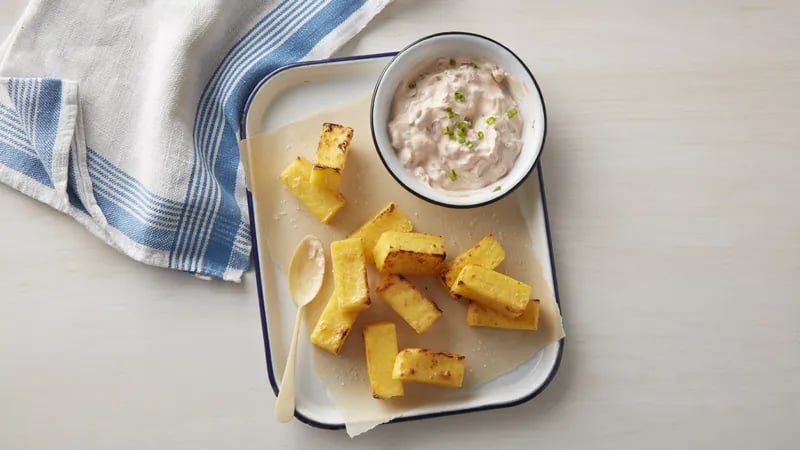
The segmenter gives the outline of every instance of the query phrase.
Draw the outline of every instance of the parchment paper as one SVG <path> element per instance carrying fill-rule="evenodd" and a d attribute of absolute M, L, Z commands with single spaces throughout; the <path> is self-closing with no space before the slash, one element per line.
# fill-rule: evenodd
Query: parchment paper
<path fill-rule="evenodd" d="M 259 208 L 260 216 L 255 218 L 267 236 L 259 241 L 262 251 L 267 251 L 284 276 L 294 247 L 304 235 L 312 233 L 323 241 L 330 262 L 329 246 L 331 241 L 345 238 L 390 201 L 395 201 L 412 220 L 415 231 L 443 235 L 448 257 L 455 257 L 487 234 L 493 233 L 506 249 L 506 260 L 496 269 L 533 286 L 532 296 L 541 300 L 538 332 L 467 327 L 466 322 L 466 305 L 450 298 L 441 283 L 435 277 L 408 277 L 443 310 L 443 316 L 425 333 L 419 336 L 372 291 L 373 306 L 361 314 L 340 355 L 335 356 L 315 347 L 312 352 L 314 368 L 343 417 L 350 435 L 354 436 L 419 407 L 443 406 L 472 395 L 471 389 L 512 370 L 548 344 L 565 336 L 552 285 L 544 278 L 540 264 L 533 255 L 533 243 L 520 207 L 521 194 L 516 192 L 489 206 L 465 210 L 448 209 L 429 204 L 405 191 L 389 174 L 378 157 L 372 141 L 369 122 L 369 99 L 365 97 L 353 103 L 341 106 L 288 125 L 274 132 L 254 136 L 248 141 L 249 163 L 249 184 Z M 420 347 L 466 355 L 466 371 L 463 389 L 450 389 L 406 383 L 406 397 L 387 400 L 372 399 L 365 366 L 362 325 L 379 320 L 392 320 L 397 324 L 399 348 Z M 322 122 L 333 122 L 353 127 L 355 133 L 340 189 L 348 203 L 328 225 L 321 224 L 287 191 L 278 178 L 278 174 L 299 154 L 312 162 Z M 332 276 L 327 272 L 321 293 L 307 310 L 306 319 L 307 330 L 311 330 L 332 290 Z M 368 278 L 372 288 L 378 284 L 378 273 L 373 270 Z"/>

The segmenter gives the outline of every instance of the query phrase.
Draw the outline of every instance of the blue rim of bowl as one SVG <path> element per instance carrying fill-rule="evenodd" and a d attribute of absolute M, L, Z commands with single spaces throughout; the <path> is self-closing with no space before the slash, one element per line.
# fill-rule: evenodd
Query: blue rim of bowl
<path fill-rule="evenodd" d="M 256 275 L 259 308 L 268 380 L 276 398 L 279 392 L 278 380 L 273 366 L 263 288 L 255 221 L 253 193 L 248 189 L 246 193 L 250 223 L 254 268 Z M 545 390 L 558 373 L 567 339 L 563 338 L 557 341 L 558 348 L 555 361 L 546 378 L 535 390 L 524 396 L 510 401 L 454 410 L 396 418 L 386 423 L 395 423 L 411 421 L 512 407 L 528 402 Z M 397 52 L 380 53 L 302 62 L 281 67 L 262 78 L 248 97 L 240 123 L 240 139 L 246 139 L 246 120 L 253 100 L 259 89 L 268 81 L 283 72 L 297 67 L 391 57 L 395 56 Z M 555 301 L 561 307 L 552 239 L 542 170 L 537 160 L 536 168 L 537 172 L 548 246 L 548 255 L 550 259 Z M 301 422 L 319 429 L 334 430 L 345 429 L 345 424 L 319 422 L 304 415 L 295 410 L 294 416 Z"/>
<path fill-rule="evenodd" d="M 503 199 L 519 187 L 530 175 L 538 165 L 543 152 L 547 135 L 547 118 L 545 101 L 537 80 L 528 67 L 518 55 L 506 46 L 497 41 L 486 36 L 475 33 L 459 31 L 450 31 L 429 35 L 416 40 L 395 54 L 393 58 L 387 64 L 376 81 L 370 105 L 370 127 L 374 145 L 380 159 L 386 169 L 395 180 L 406 190 L 417 197 L 425 201 L 439 206 L 457 209 L 466 209 L 484 206 Z M 532 80 L 541 103 L 543 116 L 543 134 L 536 158 L 524 176 L 515 184 L 496 197 L 479 203 L 462 205 L 456 205 L 438 201 L 430 198 L 418 192 L 403 182 L 390 167 L 380 150 L 380 146 L 376 137 L 374 118 L 373 114 L 378 87 L 383 79 L 387 70 L 398 57 L 409 49 L 422 42 L 441 36 L 467 36 L 474 37 L 488 41 L 508 51 L 518 62 Z"/>

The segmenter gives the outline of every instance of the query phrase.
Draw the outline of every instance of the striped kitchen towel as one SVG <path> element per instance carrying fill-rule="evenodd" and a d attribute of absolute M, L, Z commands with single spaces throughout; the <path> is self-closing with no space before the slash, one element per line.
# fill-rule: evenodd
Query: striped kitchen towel
<path fill-rule="evenodd" d="M 355 34 L 391 0 L 245 0 L 230 2 L 223 0 L 162 1 L 32 0 L 9 37 L 0 46 L 0 181 L 75 218 L 97 236 L 139 262 L 237 282 L 249 266 L 251 244 L 243 175 L 237 145 L 238 121 L 247 95 L 260 79 L 278 67 L 300 60 L 325 58 Z"/>

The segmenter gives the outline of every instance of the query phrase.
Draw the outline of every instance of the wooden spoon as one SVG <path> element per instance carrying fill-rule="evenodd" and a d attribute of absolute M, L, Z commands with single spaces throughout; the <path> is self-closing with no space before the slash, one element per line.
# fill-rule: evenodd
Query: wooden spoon
<path fill-rule="evenodd" d="M 295 249 L 288 272 L 289 290 L 294 302 L 298 306 L 293 334 L 286 365 L 281 382 L 278 396 L 275 404 L 274 415 L 279 422 L 289 422 L 294 415 L 295 409 L 295 381 L 296 349 L 303 308 L 313 300 L 321 289 L 325 270 L 325 257 L 321 241 L 313 235 L 307 235 L 300 242 Z"/>

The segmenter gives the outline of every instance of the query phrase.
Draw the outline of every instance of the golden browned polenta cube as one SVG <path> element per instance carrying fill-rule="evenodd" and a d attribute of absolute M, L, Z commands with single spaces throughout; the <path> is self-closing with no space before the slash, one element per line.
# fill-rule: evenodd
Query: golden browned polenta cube
<path fill-rule="evenodd" d="M 390 203 L 365 223 L 349 237 L 353 238 L 357 237 L 361 237 L 368 263 L 373 263 L 373 251 L 375 244 L 381 235 L 387 231 L 410 232 L 413 228 L 411 221 L 400 209 L 394 202 Z"/>
<path fill-rule="evenodd" d="M 443 240 L 441 236 L 420 233 L 387 231 L 383 233 L 377 241 L 373 250 L 374 261 L 379 271 L 386 273 L 417 275 L 437 274 L 442 261 L 446 258 Z"/>
<path fill-rule="evenodd" d="M 532 288 L 527 284 L 495 271 L 471 264 L 463 268 L 450 290 L 452 295 L 469 299 L 511 318 L 520 316 L 526 309 Z"/>
<path fill-rule="evenodd" d="M 328 223 L 331 219 L 345 204 L 345 199 L 340 193 L 313 185 L 308 181 L 311 173 L 311 163 L 302 157 L 297 157 L 280 175 L 280 179 L 297 199 L 322 223 Z"/>
<path fill-rule="evenodd" d="M 363 326 L 363 333 L 368 374 L 373 396 L 378 399 L 385 399 L 405 395 L 402 382 L 392 378 L 392 372 L 398 350 L 396 329 L 394 323 L 388 322 L 379 322 Z"/>
<path fill-rule="evenodd" d="M 388 274 L 383 277 L 376 290 L 383 300 L 419 334 L 424 332 L 440 317 L 442 313 L 435 303 L 424 296 L 417 288 L 401 275 Z"/>
<path fill-rule="evenodd" d="M 370 303 L 366 266 L 366 261 L 361 239 L 356 238 L 331 242 L 331 254 L 335 296 L 338 300 L 338 307 L 343 311 L 349 312 L 354 311 L 360 311 L 369 307 Z"/>
<path fill-rule="evenodd" d="M 447 262 L 443 265 L 443 269 L 440 275 L 442 281 L 446 287 L 450 288 L 460 272 L 466 264 L 471 264 L 483 267 L 489 269 L 494 269 L 504 260 L 505 256 L 504 250 L 497 239 L 493 235 L 489 234 L 483 238 L 472 247 L 451 261 Z"/>
<path fill-rule="evenodd" d="M 417 348 L 408 348 L 399 352 L 396 357 L 392 373 L 392 377 L 397 380 L 418 382 L 448 387 L 461 387 L 463 383 L 465 360 L 464 356 L 450 353 L 436 352 L 430 350 Z"/>
<path fill-rule="evenodd" d="M 338 355 L 340 351 L 351 331 L 353 326 L 357 319 L 359 312 L 349 312 L 341 311 L 338 306 L 338 300 L 334 294 L 328 301 L 310 336 L 310 340 L 313 344 L 334 354 Z"/>
<path fill-rule="evenodd" d="M 350 143 L 353 136 L 353 128 L 331 123 L 324 123 L 321 131 L 316 154 L 316 160 L 313 166 L 310 178 L 310 184 L 330 190 L 337 190 L 341 180 L 342 172 L 344 171 Z"/>
<path fill-rule="evenodd" d="M 471 326 L 521 330 L 537 330 L 538 326 L 539 312 L 539 307 L 540 301 L 537 299 L 530 299 L 524 312 L 518 317 L 514 318 L 510 318 L 491 309 L 485 307 L 475 302 L 470 302 L 467 311 L 467 324 Z"/>

